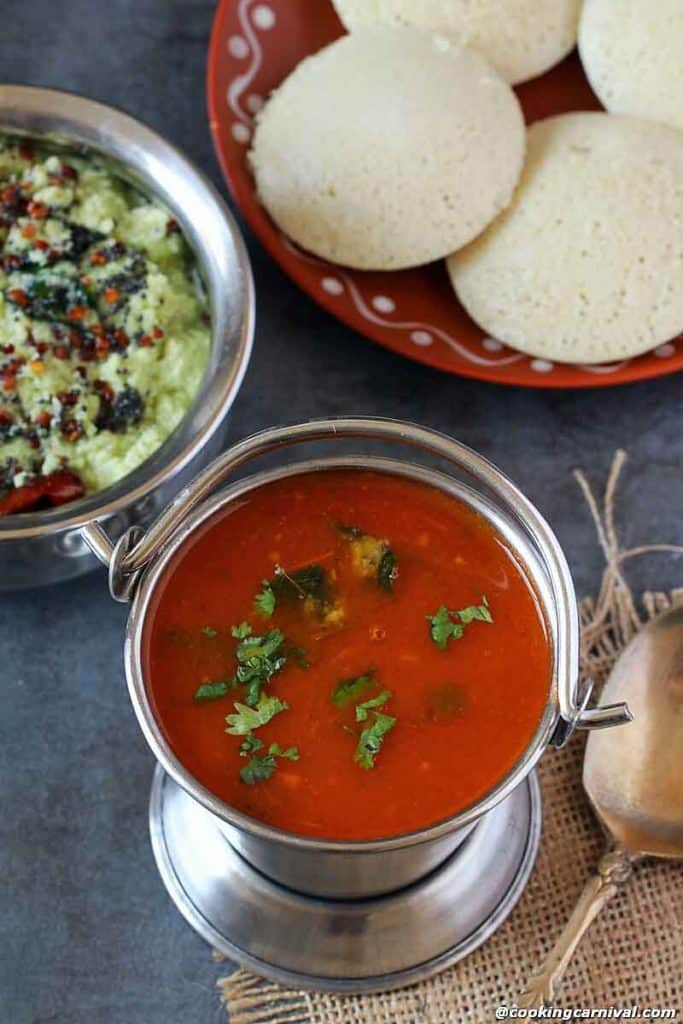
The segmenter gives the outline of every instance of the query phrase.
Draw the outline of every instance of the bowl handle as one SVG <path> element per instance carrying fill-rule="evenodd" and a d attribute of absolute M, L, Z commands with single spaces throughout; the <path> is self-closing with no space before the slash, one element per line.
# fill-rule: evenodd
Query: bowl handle
<path fill-rule="evenodd" d="M 301 443 L 340 439 L 369 439 L 403 444 L 440 458 L 468 474 L 496 496 L 524 529 L 541 555 L 554 596 L 557 633 L 557 698 L 559 717 L 551 742 L 562 747 L 576 727 L 586 728 L 618 724 L 631 720 L 626 704 L 606 708 L 586 709 L 592 686 L 585 684 L 579 693 L 578 614 L 573 583 L 565 557 L 552 530 L 535 507 L 510 480 L 491 463 L 468 447 L 439 432 L 408 422 L 374 417 L 343 417 L 317 420 L 263 430 L 237 443 L 211 463 L 182 490 L 145 532 L 134 526 L 114 546 L 99 523 L 92 523 L 82 528 L 83 538 L 99 559 L 109 566 L 110 590 L 115 599 L 125 601 L 130 598 L 140 574 L 173 535 L 188 514 L 238 469 L 258 457 Z"/>

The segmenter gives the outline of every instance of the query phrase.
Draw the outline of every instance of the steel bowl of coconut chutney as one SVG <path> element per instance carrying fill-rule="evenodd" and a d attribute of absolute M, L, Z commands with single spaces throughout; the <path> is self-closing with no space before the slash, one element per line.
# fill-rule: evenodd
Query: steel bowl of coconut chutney
<path fill-rule="evenodd" d="M 144 462 L 112 485 L 71 502 L 43 510 L 0 516 L 0 590 L 20 589 L 66 580 L 92 570 L 98 563 L 79 532 L 86 523 L 100 523 L 112 537 L 118 537 L 132 525 L 149 521 L 221 448 L 228 414 L 242 382 L 251 353 L 254 325 L 254 289 L 247 250 L 235 220 L 210 182 L 177 148 L 136 119 L 116 109 L 77 95 L 34 87 L 4 85 L 0 87 L 0 136 L 95 158 L 118 177 L 167 210 L 185 237 L 195 262 L 198 289 L 204 294 L 209 320 L 210 344 L 207 364 L 197 394 L 178 426 Z"/>

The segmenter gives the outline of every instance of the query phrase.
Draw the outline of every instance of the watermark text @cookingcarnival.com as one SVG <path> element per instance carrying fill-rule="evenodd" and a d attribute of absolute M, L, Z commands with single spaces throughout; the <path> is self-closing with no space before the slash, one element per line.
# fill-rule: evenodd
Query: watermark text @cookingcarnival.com
<path fill-rule="evenodd" d="M 495 1017 L 497 1021 L 510 1020 L 559 1020 L 564 1021 L 587 1020 L 659 1020 L 674 1021 L 678 1020 L 678 1010 L 674 1008 L 650 1007 L 642 1007 L 636 1004 L 629 1007 L 618 1007 L 614 1006 L 603 1008 L 567 1008 L 553 1007 L 529 1008 L 501 1005 L 496 1008 Z"/>

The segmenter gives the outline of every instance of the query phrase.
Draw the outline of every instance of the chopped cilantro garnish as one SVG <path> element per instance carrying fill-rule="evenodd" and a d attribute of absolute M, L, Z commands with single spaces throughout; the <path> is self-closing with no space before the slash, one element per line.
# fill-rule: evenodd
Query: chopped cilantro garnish
<path fill-rule="evenodd" d="M 277 602 L 276 595 L 269 581 L 263 579 L 262 584 L 262 590 L 255 596 L 253 604 L 256 612 L 265 618 L 270 618 L 275 610 Z"/>
<path fill-rule="evenodd" d="M 340 680 L 335 687 L 332 693 L 332 699 L 334 703 L 343 708 L 354 699 L 360 696 L 374 681 L 374 670 L 370 668 L 362 675 L 355 677 L 351 677 Z"/>
<path fill-rule="evenodd" d="M 261 693 L 256 707 L 250 707 L 236 701 L 234 705 L 236 712 L 225 717 L 228 724 L 226 732 L 233 735 L 248 735 L 254 730 L 266 724 L 279 713 L 289 708 L 288 704 L 275 696 L 271 696 Z"/>
<path fill-rule="evenodd" d="M 459 639 L 463 637 L 466 626 L 475 621 L 480 621 L 490 623 L 494 621 L 490 611 L 486 597 L 484 596 L 480 605 L 473 605 L 458 610 L 450 611 L 442 604 L 433 616 L 425 616 L 430 624 L 430 636 L 440 650 L 446 650 L 448 639 Z"/>
<path fill-rule="evenodd" d="M 209 638 L 213 638 L 217 636 L 217 631 L 210 626 L 206 626 L 201 629 L 202 634 Z"/>
<path fill-rule="evenodd" d="M 392 695 L 391 691 L 384 691 L 377 696 L 356 706 L 355 713 L 356 721 L 360 722 L 367 721 L 370 709 L 378 708 L 382 706 L 390 699 Z"/>
<path fill-rule="evenodd" d="M 221 680 L 213 682 L 205 683 L 199 686 L 193 696 L 194 701 L 200 703 L 215 700 L 226 696 L 234 685 L 234 680 Z"/>
<path fill-rule="evenodd" d="M 493 623 L 493 618 L 489 609 L 487 599 L 484 595 L 482 599 L 482 604 L 469 606 L 451 613 L 456 616 L 465 626 L 473 621 L 481 621 Z"/>
<path fill-rule="evenodd" d="M 275 629 L 262 636 L 252 636 L 250 626 L 248 636 L 239 626 L 243 638 L 236 648 L 236 657 L 239 663 L 235 677 L 238 683 L 247 687 L 246 704 L 253 708 L 258 704 L 262 689 L 274 674 L 286 664 L 286 658 L 282 652 L 284 636 L 280 630 Z"/>
<path fill-rule="evenodd" d="M 430 634 L 432 639 L 440 650 L 446 650 L 448 639 L 460 639 L 464 633 L 464 625 L 452 621 L 450 613 L 445 605 L 441 605 L 434 616 L 425 616 L 430 624 Z"/>
<path fill-rule="evenodd" d="M 238 625 L 231 628 L 231 634 L 234 638 L 241 639 L 248 637 L 252 634 L 252 629 L 248 622 L 244 621 Z"/>
<path fill-rule="evenodd" d="M 260 781 L 266 781 L 271 777 L 277 766 L 277 758 L 283 758 L 294 762 L 298 760 L 300 754 L 295 746 L 284 750 L 276 743 L 272 743 L 268 749 L 268 753 L 264 755 L 254 754 L 248 763 L 240 772 L 240 779 L 247 784 L 253 784 Z"/>
<path fill-rule="evenodd" d="M 385 737 L 396 723 L 396 718 L 374 711 L 374 723 L 368 726 L 361 732 L 355 754 L 354 759 L 365 770 L 375 767 L 375 757 L 379 754 Z"/>
<path fill-rule="evenodd" d="M 246 757 L 254 753 L 263 748 L 264 744 L 261 740 L 252 733 L 249 733 L 240 745 L 239 752 L 241 757 Z"/>

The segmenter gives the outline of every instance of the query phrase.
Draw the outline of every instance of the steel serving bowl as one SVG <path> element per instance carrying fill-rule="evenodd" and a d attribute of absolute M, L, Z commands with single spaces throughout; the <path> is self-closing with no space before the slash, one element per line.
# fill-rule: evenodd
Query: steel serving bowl
<path fill-rule="evenodd" d="M 93 152 L 104 158 L 115 173 L 163 203 L 178 221 L 193 251 L 211 314 L 211 354 L 200 392 L 180 425 L 159 449 L 138 468 L 111 487 L 54 510 L 0 518 L 0 590 L 35 586 L 75 577 L 94 568 L 97 562 L 80 535 L 81 526 L 93 520 L 104 524 L 115 538 L 133 524 L 148 521 L 221 447 L 226 417 L 239 389 L 249 361 L 254 329 L 254 291 L 248 255 L 237 224 L 211 183 L 177 149 L 152 130 L 121 111 L 74 94 L 33 87 L 0 85 L 0 133 L 24 136 L 46 141 L 52 146 Z"/>
<path fill-rule="evenodd" d="M 132 600 L 125 641 L 125 664 L 130 696 L 143 733 L 162 767 L 219 822 L 228 841 L 259 870 L 276 881 L 306 894 L 334 898 L 362 898 L 400 888 L 418 879 L 442 862 L 466 837 L 477 821 L 521 783 L 548 745 L 562 746 L 575 727 L 608 726 L 629 719 L 625 706 L 586 709 L 591 683 L 580 687 L 578 658 L 579 626 L 574 590 L 566 560 L 552 531 L 529 500 L 493 465 L 464 445 L 422 427 L 393 420 L 346 418 L 316 421 L 268 430 L 240 442 L 213 462 L 174 501 L 145 534 L 134 528 L 114 546 L 98 524 L 84 527 L 84 539 L 109 567 L 112 593 L 118 600 Z M 173 556 L 204 523 L 248 491 L 283 476 L 310 471 L 321 472 L 341 466 L 368 469 L 420 479 L 459 498 L 482 514 L 510 545 L 534 585 L 546 621 L 552 648 L 552 670 L 546 708 L 535 734 L 525 752 L 504 779 L 475 804 L 447 820 L 412 833 L 371 841 L 328 841 L 288 833 L 255 820 L 229 806 L 200 784 L 176 757 L 154 715 L 145 682 L 146 623 L 155 592 Z M 411 460 L 352 454 L 285 463 L 280 450 L 302 442 L 326 442 L 340 449 L 340 442 L 358 438 L 399 444 L 441 459 L 448 467 L 447 473 Z M 219 489 L 238 469 L 258 456 L 277 451 L 279 464 L 273 469 L 242 478 Z"/>

